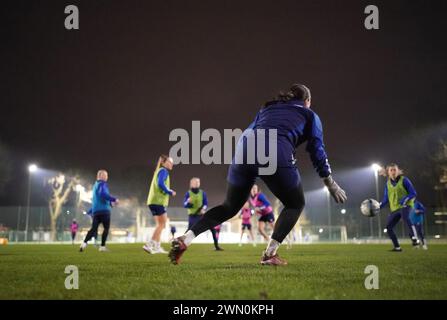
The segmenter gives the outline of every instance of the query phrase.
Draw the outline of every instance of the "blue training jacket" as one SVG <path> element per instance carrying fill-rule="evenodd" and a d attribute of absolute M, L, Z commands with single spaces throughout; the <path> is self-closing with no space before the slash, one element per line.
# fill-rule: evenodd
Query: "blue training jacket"
<path fill-rule="evenodd" d="M 310 109 L 303 106 L 305 104 L 300 100 L 292 100 L 285 102 L 274 102 L 267 105 L 259 111 L 249 129 L 277 129 L 277 163 L 278 167 L 295 167 L 295 156 L 296 148 L 307 141 L 306 150 L 310 156 L 313 165 L 320 177 L 324 178 L 330 175 L 331 171 L 323 140 L 323 132 L 321 120 L 315 112 Z"/>
<path fill-rule="evenodd" d="M 98 212 L 106 213 L 110 213 L 112 207 L 110 203 L 116 201 L 116 198 L 110 195 L 107 183 L 101 180 L 97 180 L 94 185 L 93 189 L 92 210 L 93 215 Z"/>

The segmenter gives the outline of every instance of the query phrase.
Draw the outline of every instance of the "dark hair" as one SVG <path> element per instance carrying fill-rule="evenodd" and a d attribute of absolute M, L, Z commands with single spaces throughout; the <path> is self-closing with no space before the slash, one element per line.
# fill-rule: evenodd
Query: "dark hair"
<path fill-rule="evenodd" d="M 277 96 L 273 100 L 268 102 L 265 104 L 266 106 L 273 103 L 290 101 L 291 100 L 295 99 L 304 101 L 311 98 L 311 93 L 309 88 L 302 84 L 293 84 L 288 91 L 280 91 Z"/>

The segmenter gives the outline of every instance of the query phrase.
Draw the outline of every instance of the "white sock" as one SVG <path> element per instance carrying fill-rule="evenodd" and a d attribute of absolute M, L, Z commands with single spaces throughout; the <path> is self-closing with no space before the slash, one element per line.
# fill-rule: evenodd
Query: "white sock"
<path fill-rule="evenodd" d="M 279 249 L 280 244 L 279 242 L 273 239 L 270 239 L 270 240 L 267 247 L 266 251 L 266 255 L 270 257 L 275 255 L 277 251 L 278 247 Z"/>
<path fill-rule="evenodd" d="M 183 240 L 186 246 L 189 246 L 195 237 L 195 234 L 190 230 L 188 231 L 184 234 L 184 240 Z"/>
<path fill-rule="evenodd" d="M 147 246 L 150 247 L 154 247 L 155 245 L 155 241 L 154 240 L 150 240 L 147 242 Z"/>

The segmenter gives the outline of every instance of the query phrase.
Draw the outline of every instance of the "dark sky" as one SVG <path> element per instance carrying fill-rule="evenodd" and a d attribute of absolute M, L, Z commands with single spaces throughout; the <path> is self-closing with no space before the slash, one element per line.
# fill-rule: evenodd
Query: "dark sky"
<path fill-rule="evenodd" d="M 27 162 L 34 161 L 47 169 L 76 171 L 93 180 L 95 171 L 100 167 L 109 168 L 112 188 L 122 194 L 139 191 L 143 195 L 147 194 L 148 182 L 158 155 L 167 152 L 172 144 L 168 139 L 169 132 L 176 127 L 190 130 L 192 120 L 200 120 L 203 128 L 245 128 L 252 120 L 261 104 L 294 82 L 306 83 L 312 90 L 314 109 L 323 121 L 327 149 L 334 171 L 366 166 L 375 161 L 404 163 L 416 173 L 409 159 L 398 158 L 410 134 L 447 126 L 446 90 L 447 78 L 446 10 L 445 1 L 272 1 L 115 1 L 3 1 L 0 14 L 1 60 L 0 83 L 0 142 L 8 151 L 11 175 L 0 199 L 3 205 L 23 202 Z M 200 176 L 213 201 L 219 201 L 224 191 L 226 166 L 196 166 L 177 166 L 172 174 L 172 186 L 183 195 L 190 176 Z M 80 12 L 80 30 L 68 31 L 64 28 L 64 7 L 69 4 L 78 5 Z M 380 30 L 369 31 L 364 28 L 364 7 L 369 4 L 378 5 L 380 12 Z M 301 151 L 299 160 L 303 175 L 309 186 L 320 185 L 305 154 Z"/>

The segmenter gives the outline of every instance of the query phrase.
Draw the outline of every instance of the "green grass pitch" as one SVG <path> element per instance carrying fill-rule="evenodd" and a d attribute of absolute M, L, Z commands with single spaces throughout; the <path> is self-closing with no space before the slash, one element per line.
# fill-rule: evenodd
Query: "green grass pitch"
<path fill-rule="evenodd" d="M 171 265 L 166 255 L 149 255 L 142 250 L 140 244 L 110 244 L 111 252 L 101 253 L 93 246 L 89 245 L 86 252 L 80 253 L 77 245 L 10 245 L 0 247 L 0 299 L 447 299 L 447 245 L 431 245 L 428 251 L 414 250 L 409 245 L 403 246 L 404 252 L 398 253 L 388 252 L 390 245 L 353 245 L 331 244 L 295 245 L 289 250 L 282 246 L 279 254 L 290 262 L 288 266 L 276 268 L 258 265 L 263 247 L 224 245 L 225 251 L 216 253 L 210 244 L 193 244 L 186 253 L 180 266 Z M 366 276 L 364 272 L 366 265 L 376 265 L 379 270 L 379 290 L 368 290 L 363 286 Z M 79 290 L 65 290 L 64 282 L 67 275 L 63 271 L 67 265 L 76 265 L 79 270 Z"/>

